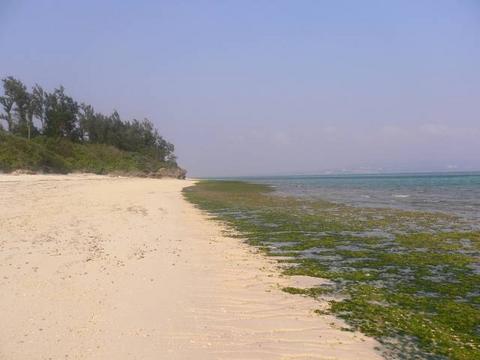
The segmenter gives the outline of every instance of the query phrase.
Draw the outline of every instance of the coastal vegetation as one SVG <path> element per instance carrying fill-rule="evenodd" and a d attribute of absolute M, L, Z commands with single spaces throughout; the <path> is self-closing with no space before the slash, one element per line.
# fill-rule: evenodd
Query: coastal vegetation
<path fill-rule="evenodd" d="M 301 199 L 277 194 L 268 186 L 235 181 L 202 181 L 184 191 L 186 198 L 230 226 L 232 236 L 239 237 L 277 259 L 286 275 L 307 275 L 331 280 L 325 285 L 306 289 L 290 287 L 282 289 L 287 292 L 326 300 L 330 302 L 329 310 L 317 310 L 319 315 L 330 313 L 344 319 L 350 326 L 347 330 L 359 330 L 378 339 L 383 345 L 381 350 L 386 358 L 407 359 L 448 359 L 463 360 L 480 358 L 480 263 L 480 232 L 473 224 L 449 214 L 377 208 L 361 208 L 319 200 Z"/>
<path fill-rule="evenodd" d="M 0 170 L 7 172 L 19 170 L 66 173 L 72 171 L 81 171 L 99 173 L 151 174 L 166 173 L 185 175 L 178 167 L 174 153 L 174 146 L 160 135 L 150 120 L 123 120 L 117 111 L 107 115 L 95 111 L 91 105 L 79 103 L 66 93 L 62 85 L 49 93 L 37 84 L 30 90 L 19 80 L 12 77 L 3 78 L 3 94 L 0 98 L 1 109 L 0 116 Z"/>

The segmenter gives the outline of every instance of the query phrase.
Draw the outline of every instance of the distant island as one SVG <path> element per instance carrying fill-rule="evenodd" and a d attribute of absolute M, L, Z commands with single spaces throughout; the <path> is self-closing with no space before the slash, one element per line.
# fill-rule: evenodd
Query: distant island
<path fill-rule="evenodd" d="M 158 132 L 150 120 L 122 120 L 117 110 L 108 115 L 97 112 L 91 105 L 78 102 L 66 94 L 63 85 L 50 92 L 46 91 L 39 85 L 35 85 L 30 92 L 26 85 L 16 78 L 10 76 L 2 79 L 4 96 L 0 96 L 0 103 L 2 110 L 0 114 L 0 172 L 53 173 L 85 172 L 99 174 L 114 174 L 132 176 L 165 177 L 185 178 L 186 171 L 178 166 L 174 152 L 174 145 L 164 139 Z"/>

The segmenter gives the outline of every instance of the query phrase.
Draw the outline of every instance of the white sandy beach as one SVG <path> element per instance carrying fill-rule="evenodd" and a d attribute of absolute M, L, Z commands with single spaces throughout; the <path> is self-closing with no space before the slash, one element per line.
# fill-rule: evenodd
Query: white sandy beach
<path fill-rule="evenodd" d="M 298 280 L 280 277 L 275 263 L 239 240 L 222 235 L 222 224 L 208 220 L 207 216 L 182 198 L 181 190 L 193 181 L 105 177 L 90 175 L 19 175 L 0 175 L 0 359 L 339 359 L 381 359 L 374 349 L 378 343 L 359 334 L 340 330 L 344 323 L 329 316 L 318 316 L 312 311 L 327 306 L 312 299 L 283 293 L 279 287 Z"/>

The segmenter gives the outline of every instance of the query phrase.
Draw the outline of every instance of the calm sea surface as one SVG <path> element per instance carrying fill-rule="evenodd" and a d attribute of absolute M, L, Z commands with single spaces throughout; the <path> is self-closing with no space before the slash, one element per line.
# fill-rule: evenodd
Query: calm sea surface
<path fill-rule="evenodd" d="M 359 206 L 380 207 L 391 207 L 416 210 L 438 211 L 457 214 L 463 217 L 476 221 L 480 221 L 480 172 L 472 173 L 428 173 L 406 174 L 358 175 L 289 176 L 267 177 L 254 177 L 242 178 L 242 180 L 273 185 L 279 194 L 291 195 L 302 197 L 317 198 Z"/>

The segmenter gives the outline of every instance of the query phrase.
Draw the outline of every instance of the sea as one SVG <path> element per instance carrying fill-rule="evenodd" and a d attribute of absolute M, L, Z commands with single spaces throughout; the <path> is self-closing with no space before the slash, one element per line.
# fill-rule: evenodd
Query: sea
<path fill-rule="evenodd" d="M 475 222 L 480 222 L 480 172 L 451 172 L 447 173 L 421 173 L 342 175 L 275 176 L 271 177 L 242 177 L 241 180 L 270 185 L 275 188 L 276 194 L 300 197 L 315 198 L 362 207 L 389 207 L 410 210 L 433 211 L 454 214 Z"/>

